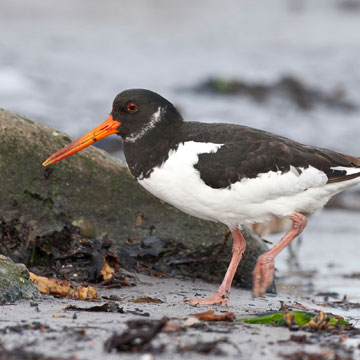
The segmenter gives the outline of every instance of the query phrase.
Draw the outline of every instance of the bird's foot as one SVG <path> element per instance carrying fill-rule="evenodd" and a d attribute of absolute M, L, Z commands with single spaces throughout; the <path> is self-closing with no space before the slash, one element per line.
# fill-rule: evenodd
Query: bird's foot
<path fill-rule="evenodd" d="M 270 254 L 265 253 L 258 258 L 256 265 L 253 272 L 253 296 L 256 297 L 266 292 L 267 288 L 272 284 L 274 276 L 274 259 Z"/>
<path fill-rule="evenodd" d="M 209 297 L 205 298 L 193 298 L 187 299 L 186 298 L 185 303 L 195 306 L 200 305 L 212 305 L 219 304 L 223 306 L 227 306 L 229 301 L 229 297 L 230 293 L 228 292 L 220 293 L 216 292 L 215 294 Z"/>

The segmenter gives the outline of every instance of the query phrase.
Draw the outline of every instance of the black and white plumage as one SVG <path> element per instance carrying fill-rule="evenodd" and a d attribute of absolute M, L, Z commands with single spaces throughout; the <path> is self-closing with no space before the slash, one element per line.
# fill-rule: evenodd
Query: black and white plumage
<path fill-rule="evenodd" d="M 262 222 L 274 216 L 288 216 L 295 212 L 310 213 L 324 206 L 333 195 L 360 182 L 360 159 L 325 149 L 309 146 L 263 131 L 243 126 L 226 124 L 208 124 L 182 121 L 181 117 L 170 103 L 155 93 L 150 93 L 157 101 L 148 119 L 143 119 L 142 114 L 138 114 L 139 123 L 156 123 L 156 127 L 150 129 L 134 142 L 134 134 L 130 129 L 120 133 L 124 140 L 124 152 L 131 171 L 140 184 L 156 196 L 191 215 L 208 220 L 221 222 L 233 228 L 247 222 Z M 114 103 L 113 118 L 121 117 L 118 104 L 131 100 L 140 103 L 142 91 L 132 90 L 119 94 Z M 137 122 L 135 117 L 128 122 Z"/>
<path fill-rule="evenodd" d="M 99 139 L 112 133 L 117 133 L 123 138 L 125 155 L 131 172 L 139 183 L 154 195 L 191 215 L 207 220 L 225 223 L 233 232 L 234 240 L 242 250 L 240 257 L 245 248 L 244 241 L 239 230 L 244 223 L 262 222 L 275 216 L 282 217 L 290 217 L 294 223 L 293 230 L 279 243 L 280 249 L 300 233 L 306 223 L 306 219 L 300 214 L 309 214 L 324 206 L 333 195 L 360 183 L 360 159 L 326 149 L 304 145 L 292 140 L 264 131 L 243 126 L 227 124 L 208 124 L 184 121 L 174 106 L 161 96 L 148 90 L 134 89 L 122 92 L 115 98 L 111 115 L 107 121 L 92 131 L 49 158 L 45 165 L 58 161 Z M 233 274 L 227 274 L 219 294 L 226 300 L 217 302 L 226 303 Z M 270 250 L 265 262 L 264 274 L 268 277 L 273 261 L 279 250 Z M 268 278 L 255 293 L 263 292 Z M 256 278 L 262 277 L 261 272 L 255 268 Z M 230 266 L 231 270 L 238 259 Z"/>

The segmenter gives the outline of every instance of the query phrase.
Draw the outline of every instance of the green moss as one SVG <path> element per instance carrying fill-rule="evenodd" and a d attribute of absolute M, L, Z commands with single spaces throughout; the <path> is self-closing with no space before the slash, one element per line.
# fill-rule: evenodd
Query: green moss
<path fill-rule="evenodd" d="M 37 124 L 33 121 L 23 116 L 19 115 L 17 115 L 19 118 L 23 120 L 32 125 L 36 125 Z"/>
<path fill-rule="evenodd" d="M 216 91 L 221 93 L 225 93 L 231 90 L 233 84 L 231 83 L 233 82 L 223 78 L 218 78 L 213 81 L 213 85 Z"/>
<path fill-rule="evenodd" d="M 33 284 L 29 279 L 29 275 L 27 270 L 25 266 L 20 264 L 14 264 L 10 259 L 0 255 L 0 303 L 12 303 L 22 299 L 30 300 L 31 299 L 36 299 L 40 298 L 40 294 Z"/>

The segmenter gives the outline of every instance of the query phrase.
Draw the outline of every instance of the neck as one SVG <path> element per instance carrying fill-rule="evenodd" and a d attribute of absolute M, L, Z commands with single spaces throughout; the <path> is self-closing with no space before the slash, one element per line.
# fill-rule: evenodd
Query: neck
<path fill-rule="evenodd" d="M 154 167 L 158 167 L 167 160 L 170 150 L 176 149 L 180 141 L 179 139 L 182 129 L 183 122 L 181 118 L 176 121 L 172 121 L 171 125 L 167 124 L 160 124 L 140 138 L 133 142 L 124 141 L 124 152 L 130 171 L 135 178 L 145 178 L 149 177 Z"/>

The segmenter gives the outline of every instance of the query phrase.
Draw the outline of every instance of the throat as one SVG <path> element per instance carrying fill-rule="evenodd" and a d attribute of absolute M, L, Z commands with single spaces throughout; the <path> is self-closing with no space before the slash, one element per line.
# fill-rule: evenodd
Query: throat
<path fill-rule="evenodd" d="M 169 128 L 164 129 L 158 128 L 153 129 L 143 136 L 138 138 L 135 142 L 124 141 L 124 152 L 127 163 L 132 174 L 137 179 L 141 179 L 148 178 L 152 172 L 154 168 L 159 167 L 168 159 L 170 150 L 176 150 L 180 142 L 181 134 L 181 123 L 174 126 L 172 126 L 169 132 Z"/>

